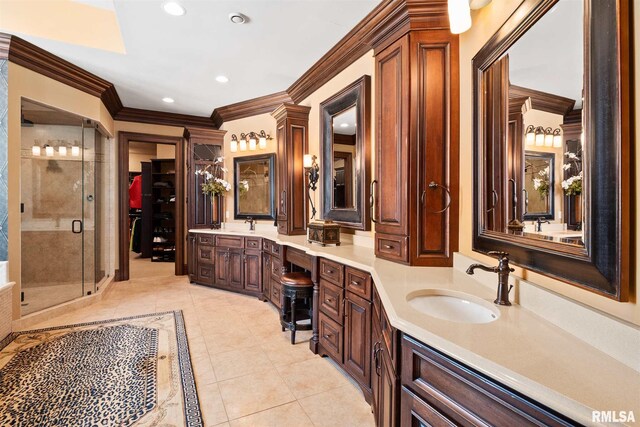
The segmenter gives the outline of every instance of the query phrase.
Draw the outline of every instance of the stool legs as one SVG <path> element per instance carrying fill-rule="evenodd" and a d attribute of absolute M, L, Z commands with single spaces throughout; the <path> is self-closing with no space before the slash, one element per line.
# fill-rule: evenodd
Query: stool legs
<path fill-rule="evenodd" d="M 291 321 L 292 325 L 291 336 L 291 344 L 295 344 L 296 324 L 296 298 L 292 298 L 291 301 Z"/>

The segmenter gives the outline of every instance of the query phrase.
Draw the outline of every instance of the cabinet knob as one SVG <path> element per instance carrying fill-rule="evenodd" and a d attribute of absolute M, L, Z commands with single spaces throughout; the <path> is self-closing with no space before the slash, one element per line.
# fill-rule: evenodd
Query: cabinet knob
<path fill-rule="evenodd" d="M 393 249 L 393 246 L 391 245 L 386 244 L 382 246 L 386 249 Z"/>
<path fill-rule="evenodd" d="M 332 337 L 332 334 L 327 334 L 323 335 L 324 340 L 325 339 L 330 339 L 328 338 Z"/>
<path fill-rule="evenodd" d="M 360 286 L 360 283 L 358 281 L 352 280 L 351 283 L 354 286 Z"/>

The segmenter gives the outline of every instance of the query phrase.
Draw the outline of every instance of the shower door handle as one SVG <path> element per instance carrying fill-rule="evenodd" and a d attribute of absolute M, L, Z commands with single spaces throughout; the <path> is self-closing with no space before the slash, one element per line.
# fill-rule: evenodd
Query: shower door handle
<path fill-rule="evenodd" d="M 83 222 L 80 220 L 73 220 L 72 223 L 72 232 L 76 234 L 79 234 L 83 232 Z M 79 225 L 79 229 L 76 229 L 76 224 Z"/>

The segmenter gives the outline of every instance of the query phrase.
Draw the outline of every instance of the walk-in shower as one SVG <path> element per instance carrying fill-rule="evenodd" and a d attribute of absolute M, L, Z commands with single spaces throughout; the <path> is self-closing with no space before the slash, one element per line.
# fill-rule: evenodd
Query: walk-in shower
<path fill-rule="evenodd" d="M 21 125 L 21 271 L 22 315 L 27 314 L 93 293 L 108 274 L 108 261 L 111 248 L 106 226 L 109 212 L 108 191 L 109 158 L 108 139 L 100 131 L 96 123 L 79 116 L 23 99 Z"/>

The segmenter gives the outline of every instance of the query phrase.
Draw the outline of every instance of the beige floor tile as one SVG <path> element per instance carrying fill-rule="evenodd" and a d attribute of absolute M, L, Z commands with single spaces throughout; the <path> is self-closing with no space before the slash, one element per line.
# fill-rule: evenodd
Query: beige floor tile
<path fill-rule="evenodd" d="M 375 425 L 371 408 L 365 401 L 361 392 L 355 388 L 352 384 L 348 385 L 299 400 L 300 404 L 313 423 L 314 427 L 340 427 L 344 426 L 355 427 L 372 427 Z"/>
<path fill-rule="evenodd" d="M 292 345 L 288 336 L 282 335 L 275 336 L 271 336 L 270 339 L 266 340 L 261 343 L 262 348 L 273 364 L 277 366 L 284 365 L 288 365 L 319 357 L 310 350 L 308 341 L 296 343 L 295 345 Z"/>
<path fill-rule="evenodd" d="M 276 368 L 287 385 L 294 395 L 299 399 L 350 384 L 346 378 L 325 358 L 318 357 L 316 358 L 288 365 L 281 365 Z"/>
<path fill-rule="evenodd" d="M 294 401 L 295 399 L 284 382 L 277 373 L 272 369 L 267 369 L 248 375 L 224 381 L 218 383 L 222 397 L 229 419 L 232 420 L 287 403 Z"/>
<path fill-rule="evenodd" d="M 273 365 L 263 350 L 259 346 L 215 354 L 211 357 L 211 361 L 217 380 L 221 381 L 250 374 L 268 368 L 273 369 Z"/>
<path fill-rule="evenodd" d="M 230 427 L 293 427 L 312 426 L 311 421 L 297 401 L 287 404 L 256 413 L 230 422 Z"/>
<path fill-rule="evenodd" d="M 208 334 L 203 329 L 203 335 L 210 355 L 252 347 L 256 345 L 256 339 L 248 329 L 243 329 L 239 328 L 236 330 L 226 331 L 226 333 L 220 334 Z"/>
<path fill-rule="evenodd" d="M 214 383 L 214 384 L 198 385 L 198 397 L 200 402 L 202 415 L 206 426 L 214 426 L 227 421 L 228 419 L 218 385 Z"/>
<path fill-rule="evenodd" d="M 195 378 L 198 386 L 201 384 L 208 384 L 217 382 L 217 378 L 215 372 L 211 363 L 211 360 L 208 353 L 200 356 L 196 357 L 192 355 L 191 360 Z"/>

